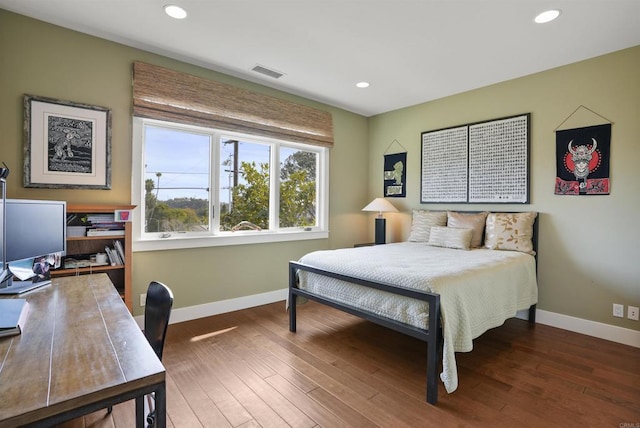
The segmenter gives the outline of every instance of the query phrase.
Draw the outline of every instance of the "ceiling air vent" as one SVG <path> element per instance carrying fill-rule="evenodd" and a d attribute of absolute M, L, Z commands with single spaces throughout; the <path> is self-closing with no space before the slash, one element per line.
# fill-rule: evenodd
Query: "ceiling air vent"
<path fill-rule="evenodd" d="M 278 79 L 284 75 L 285 74 L 265 67 L 260 65 L 256 65 L 251 70 L 273 78 Z"/>

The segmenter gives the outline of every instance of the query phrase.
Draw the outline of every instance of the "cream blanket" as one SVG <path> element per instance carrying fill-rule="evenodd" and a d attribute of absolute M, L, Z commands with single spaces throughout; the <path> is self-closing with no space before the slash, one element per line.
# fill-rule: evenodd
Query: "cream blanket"
<path fill-rule="evenodd" d="M 470 352 L 473 348 L 473 340 L 488 329 L 502 325 L 506 319 L 515 316 L 517 311 L 527 309 L 537 302 L 537 286 L 534 256 L 518 252 L 481 249 L 467 251 L 429 246 L 423 243 L 406 242 L 375 246 L 311 252 L 301 258 L 300 262 L 319 268 L 365 279 L 440 294 L 444 341 L 442 380 L 448 393 L 455 391 L 458 385 L 455 352 Z M 325 297 L 424 329 L 428 327 L 428 310 L 427 303 L 303 271 L 299 271 L 300 288 Z"/>

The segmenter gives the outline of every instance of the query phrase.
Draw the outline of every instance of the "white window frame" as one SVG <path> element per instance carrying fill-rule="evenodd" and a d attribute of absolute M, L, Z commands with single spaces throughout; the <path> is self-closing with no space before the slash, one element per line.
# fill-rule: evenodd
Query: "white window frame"
<path fill-rule="evenodd" d="M 132 203 L 136 206 L 133 217 L 133 251 L 147 251 L 218 246 L 251 244 L 328 238 L 329 188 L 329 148 L 316 146 L 208 128 L 171 123 L 145 118 L 133 117 L 132 126 Z M 144 140 L 144 128 L 146 124 L 154 126 L 172 127 L 181 130 L 212 134 L 211 142 L 210 177 L 211 182 L 210 203 L 214 206 L 210 212 L 210 231 L 193 233 L 173 233 L 168 236 L 162 233 L 145 233 L 143 225 L 143 215 L 145 211 Z M 218 185 L 220 158 L 220 136 L 231 137 L 270 145 L 277 150 L 271 150 L 270 199 L 270 209 L 270 221 L 271 229 L 262 231 L 244 230 L 235 232 L 219 231 L 220 205 L 220 190 Z M 288 147 L 318 153 L 317 182 L 317 226 L 311 227 L 279 228 L 279 180 L 280 152 L 279 147 Z"/>

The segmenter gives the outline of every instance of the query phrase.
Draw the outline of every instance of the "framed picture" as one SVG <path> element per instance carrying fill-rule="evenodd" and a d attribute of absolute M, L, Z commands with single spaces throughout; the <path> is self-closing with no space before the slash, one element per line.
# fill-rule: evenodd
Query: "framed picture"
<path fill-rule="evenodd" d="M 520 115 L 480 122 L 422 133 L 421 203 L 529 203 L 529 155 L 530 113 Z"/>
<path fill-rule="evenodd" d="M 111 188 L 111 112 L 109 108 L 29 95 L 25 95 L 24 102 L 24 187 L 84 189 L 103 189 L 107 190 Z"/>

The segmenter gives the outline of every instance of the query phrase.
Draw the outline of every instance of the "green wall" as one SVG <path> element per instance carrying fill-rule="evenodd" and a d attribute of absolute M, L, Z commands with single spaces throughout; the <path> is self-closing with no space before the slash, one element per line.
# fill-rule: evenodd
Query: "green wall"
<path fill-rule="evenodd" d="M 133 258 L 133 290 L 134 314 L 142 314 L 137 297 L 152 279 L 164 281 L 174 289 L 176 308 L 185 307 L 287 288 L 287 262 L 313 250 L 349 246 L 368 239 L 368 217 L 359 211 L 368 201 L 368 166 L 362 155 L 367 153 L 367 119 L 358 115 L 215 72 L 38 21 L 0 9 L 0 161 L 6 162 L 12 171 L 8 181 L 8 198 L 63 199 L 73 203 L 131 203 L 131 78 L 132 62 L 139 60 L 219 81 L 329 111 L 333 114 L 335 143 L 330 156 L 330 239 L 170 251 L 136 252 Z M 22 187 L 23 139 L 23 94 L 37 95 L 112 108 L 113 117 L 112 144 L 112 190 L 87 190 L 29 189 Z"/>
<path fill-rule="evenodd" d="M 539 309 L 640 331 L 640 322 L 612 317 L 612 303 L 640 306 L 640 191 L 640 46 L 600 57 L 415 106 L 383 114 L 370 118 L 369 190 L 374 195 L 382 182 L 383 153 L 395 138 L 408 150 L 408 194 L 400 207 L 406 212 L 388 220 L 396 241 L 407 237 L 410 225 L 409 212 L 411 208 L 439 209 L 534 210 L 540 212 L 538 271 L 539 277 Z M 420 204 L 420 132 L 531 112 L 530 205 L 462 205 Z M 555 168 L 555 129 L 582 104 L 613 122 L 611 149 L 611 194 L 598 196 L 554 196 Z M 581 109 L 563 125 L 562 129 L 605 123 L 602 118 Z"/>
<path fill-rule="evenodd" d="M 630 49 L 431 102 L 367 118 L 215 72 L 0 10 L 0 158 L 12 168 L 8 189 L 9 198 L 64 199 L 73 203 L 130 203 L 131 162 L 131 63 L 141 60 L 330 111 L 333 115 L 336 143 L 330 158 L 330 239 L 322 240 L 135 253 L 133 262 L 134 292 L 134 313 L 140 314 L 136 296 L 143 292 L 151 278 L 167 282 L 176 290 L 176 308 L 191 306 L 286 288 L 286 262 L 314 249 L 345 247 L 373 238 L 371 218 L 359 210 L 374 197 L 381 196 L 383 155 L 395 138 L 408 152 L 408 175 L 407 198 L 392 201 L 403 213 L 387 215 L 388 241 L 399 241 L 409 236 L 410 208 L 511 210 L 524 209 L 540 211 L 539 280 L 540 300 L 539 309 L 640 331 L 640 322 L 612 317 L 612 302 L 640 306 L 640 227 L 637 220 L 640 209 L 640 141 L 640 46 Z M 531 205 L 420 205 L 420 133 L 429 130 L 531 112 Z M 112 191 L 33 189 L 22 188 L 22 98 L 24 93 L 110 107 L 113 111 Z M 611 194 L 607 196 L 575 197 L 554 195 L 555 165 L 555 129 L 581 104 L 614 122 L 611 149 Z M 578 113 L 564 125 L 576 126 L 594 124 L 598 117 Z"/>

